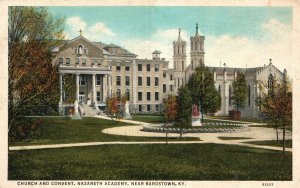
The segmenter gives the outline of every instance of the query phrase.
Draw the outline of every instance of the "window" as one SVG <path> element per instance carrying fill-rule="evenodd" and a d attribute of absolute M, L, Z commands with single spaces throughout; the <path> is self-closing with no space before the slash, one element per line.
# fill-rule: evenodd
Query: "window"
<path fill-rule="evenodd" d="M 99 60 L 96 60 L 96 61 L 98 64 L 99 65 L 103 64 L 102 63 L 100 58 Z"/>
<path fill-rule="evenodd" d="M 69 59 L 71 58 L 66 58 L 66 64 L 69 65 L 71 60 Z"/>
<path fill-rule="evenodd" d="M 184 71 L 184 61 L 182 61 L 182 71 Z"/>
<path fill-rule="evenodd" d="M 151 99 L 151 93 L 149 92 L 147 92 L 147 100 L 150 101 Z"/>
<path fill-rule="evenodd" d="M 159 105 L 157 103 L 155 106 L 155 111 L 158 112 L 159 110 Z"/>
<path fill-rule="evenodd" d="M 63 57 L 59 58 L 59 64 L 62 64 L 63 62 L 63 58 L 61 58 Z"/>
<path fill-rule="evenodd" d="M 99 91 L 97 91 L 96 101 L 97 99 L 97 101 L 101 101 L 101 95 Z"/>
<path fill-rule="evenodd" d="M 117 97 L 121 97 L 121 90 L 119 89 L 117 89 L 116 95 Z"/>
<path fill-rule="evenodd" d="M 121 69 L 120 63 L 117 63 L 116 67 L 116 71 L 120 71 Z"/>
<path fill-rule="evenodd" d="M 126 63 L 125 67 L 125 71 L 130 71 L 130 64 L 128 63 Z"/>
<path fill-rule="evenodd" d="M 155 72 L 158 72 L 159 70 L 159 64 L 155 64 Z"/>
<path fill-rule="evenodd" d="M 142 112 L 142 105 L 138 105 L 139 112 Z"/>
<path fill-rule="evenodd" d="M 142 92 L 138 92 L 138 101 L 142 101 Z"/>
<path fill-rule="evenodd" d="M 173 85 L 170 85 L 170 91 L 173 91 Z"/>
<path fill-rule="evenodd" d="M 76 47 L 74 50 L 74 54 L 78 54 L 78 49 Z"/>
<path fill-rule="evenodd" d="M 99 86 L 101 85 L 101 76 L 100 75 L 96 75 L 96 85 Z"/>
<path fill-rule="evenodd" d="M 229 86 L 229 105 L 232 105 L 232 88 L 233 87 Z"/>
<path fill-rule="evenodd" d="M 82 65 L 86 65 L 86 59 L 84 57 L 82 60 Z"/>
<path fill-rule="evenodd" d="M 221 85 L 219 85 L 218 90 L 219 94 L 221 94 Z"/>
<path fill-rule="evenodd" d="M 84 54 L 87 54 L 87 49 L 85 47 L 84 52 Z"/>
<path fill-rule="evenodd" d="M 119 86 L 121 85 L 121 77 L 120 76 L 116 76 L 116 85 Z"/>
<path fill-rule="evenodd" d="M 166 93 L 166 84 L 163 84 L 163 93 Z"/>
<path fill-rule="evenodd" d="M 128 76 L 125 77 L 125 82 L 126 86 L 129 86 L 130 84 L 130 77 Z"/>
<path fill-rule="evenodd" d="M 138 71 L 142 71 L 142 64 L 138 64 Z"/>
<path fill-rule="evenodd" d="M 171 73 L 170 78 L 170 80 L 173 80 L 173 77 Z"/>
<path fill-rule="evenodd" d="M 155 92 L 155 100 L 158 101 L 159 99 L 159 92 Z"/>
<path fill-rule="evenodd" d="M 166 70 L 163 70 L 163 77 L 166 78 Z"/>
<path fill-rule="evenodd" d="M 158 86 L 159 84 L 159 78 L 157 77 L 155 77 L 155 86 Z"/>
<path fill-rule="evenodd" d="M 151 86 L 150 80 L 151 81 L 149 76 L 148 78 L 147 76 L 147 86 Z"/>
<path fill-rule="evenodd" d="M 150 71 L 150 64 L 147 64 L 147 69 L 145 70 Z"/>
<path fill-rule="evenodd" d="M 142 86 L 142 77 L 138 77 L 138 86 Z"/>
<path fill-rule="evenodd" d="M 85 93 L 82 91 L 80 92 L 79 93 L 79 101 L 83 101 L 85 97 Z"/>
<path fill-rule="evenodd" d="M 78 48 L 78 53 L 81 54 L 83 53 L 83 49 L 82 45 L 79 45 Z"/>
<path fill-rule="evenodd" d="M 84 75 L 81 75 L 80 78 L 80 85 L 84 86 L 86 84 L 86 80 Z"/>
<path fill-rule="evenodd" d="M 130 90 L 128 89 L 126 89 L 125 95 L 128 101 L 130 100 Z"/>
<path fill-rule="evenodd" d="M 79 64 L 80 62 L 79 58 L 76 58 L 76 64 Z"/>
<path fill-rule="evenodd" d="M 251 101 L 250 102 L 251 97 L 251 93 L 250 86 L 248 86 L 248 104 L 250 107 Z"/>
<path fill-rule="evenodd" d="M 148 103 L 147 107 L 147 111 L 150 112 L 151 108 L 151 107 Z"/>
<path fill-rule="evenodd" d="M 273 87 L 274 82 L 274 78 L 272 74 L 270 74 L 268 78 L 268 94 L 273 94 L 274 90 L 273 92 L 274 86 Z"/>

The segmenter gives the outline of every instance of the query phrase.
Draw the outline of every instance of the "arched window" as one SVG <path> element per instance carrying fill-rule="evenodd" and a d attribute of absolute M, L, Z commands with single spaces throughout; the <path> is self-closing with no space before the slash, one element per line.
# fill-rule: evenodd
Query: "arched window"
<path fill-rule="evenodd" d="M 192 67 L 193 68 L 194 68 L 193 61 L 194 60 L 191 61 Z"/>
<path fill-rule="evenodd" d="M 170 78 L 170 80 L 173 80 L 173 77 L 171 73 Z"/>
<path fill-rule="evenodd" d="M 218 90 L 218 91 L 221 96 L 221 85 L 219 85 Z"/>
<path fill-rule="evenodd" d="M 232 88 L 230 84 L 229 89 L 229 105 L 232 105 Z"/>
<path fill-rule="evenodd" d="M 251 92 L 249 84 L 248 86 L 248 103 L 249 107 L 251 103 Z"/>
<path fill-rule="evenodd" d="M 130 90 L 128 89 L 126 89 L 126 93 L 125 94 L 128 101 L 130 101 Z"/>
<path fill-rule="evenodd" d="M 268 78 L 268 94 L 273 94 L 274 87 L 273 83 L 274 85 L 274 78 L 272 74 L 270 74 Z"/>
<path fill-rule="evenodd" d="M 79 45 L 78 48 L 78 52 L 79 54 L 83 54 L 83 49 L 82 45 Z"/>

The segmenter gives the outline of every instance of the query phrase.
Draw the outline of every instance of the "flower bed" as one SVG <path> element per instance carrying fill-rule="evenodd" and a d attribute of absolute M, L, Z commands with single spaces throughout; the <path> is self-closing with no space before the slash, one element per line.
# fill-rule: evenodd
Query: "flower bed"
<path fill-rule="evenodd" d="M 230 132 L 237 132 L 246 131 L 248 130 L 248 126 L 240 124 L 230 123 L 204 123 L 204 125 L 202 126 L 197 127 L 185 128 L 181 131 L 184 133 L 205 133 Z M 141 131 L 149 132 L 168 133 L 180 133 L 181 129 L 177 127 L 172 126 L 172 124 L 150 124 L 142 127 Z"/>

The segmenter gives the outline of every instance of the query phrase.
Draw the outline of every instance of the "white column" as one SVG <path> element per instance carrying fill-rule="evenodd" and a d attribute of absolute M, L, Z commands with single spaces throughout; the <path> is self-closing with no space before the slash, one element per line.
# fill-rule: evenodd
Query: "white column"
<path fill-rule="evenodd" d="M 95 81 L 96 75 L 94 74 L 92 74 L 92 89 L 93 101 L 95 105 L 97 103 L 96 96 L 96 94 Z"/>
<path fill-rule="evenodd" d="M 76 99 L 78 103 L 79 101 L 79 74 L 76 74 Z"/>
<path fill-rule="evenodd" d="M 108 74 L 108 97 L 111 97 L 111 83 L 112 85 L 111 79 L 112 79 L 110 74 L 109 76 Z"/>
<path fill-rule="evenodd" d="M 63 101 L 63 95 L 62 97 L 63 93 L 62 95 L 63 90 L 62 85 L 62 74 L 59 74 L 59 78 L 60 92 L 60 103 L 64 102 Z"/>
<path fill-rule="evenodd" d="M 107 82 L 108 84 L 107 78 L 108 76 L 107 75 L 103 75 L 102 78 L 102 101 L 105 102 L 107 97 Z"/>

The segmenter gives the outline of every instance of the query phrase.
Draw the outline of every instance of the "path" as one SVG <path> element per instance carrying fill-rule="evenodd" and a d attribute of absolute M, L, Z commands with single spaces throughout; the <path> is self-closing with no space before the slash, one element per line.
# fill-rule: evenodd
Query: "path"
<path fill-rule="evenodd" d="M 282 147 L 267 146 L 248 144 L 243 142 L 251 141 L 266 140 L 273 140 L 275 136 L 274 130 L 269 128 L 257 127 L 249 127 L 249 131 L 242 132 L 224 133 L 189 133 L 182 135 L 185 137 L 198 137 L 202 141 L 169 141 L 168 144 L 189 144 L 198 143 L 196 144 L 204 143 L 227 144 L 244 146 L 248 147 L 268 149 L 275 150 L 282 150 Z M 8 149 L 12 151 L 19 150 L 25 150 L 44 149 L 57 148 L 76 147 L 89 146 L 123 144 L 166 144 L 166 141 L 142 141 L 140 142 L 94 142 L 80 143 L 60 144 L 42 145 L 20 146 L 12 146 Z M 154 137 L 164 137 L 166 133 L 161 133 L 145 132 L 141 131 L 142 125 L 146 125 L 150 123 L 147 123 L 138 121 L 122 119 L 118 121 L 134 124 L 136 124 L 139 126 L 129 126 L 115 127 L 102 130 L 102 132 L 107 134 L 122 135 L 131 136 Z M 229 140 L 222 140 L 217 137 L 243 137 L 250 138 L 252 139 Z M 170 133 L 167 137 L 177 137 L 180 136 L 176 133 Z M 105 116 L 100 116 L 98 115 L 94 117 L 105 119 L 112 119 Z M 291 138 L 291 134 L 287 134 L 287 139 Z M 292 151 L 292 148 L 286 148 L 286 151 Z M 251 123 L 252 125 L 258 123 Z M 249 123 L 248 121 L 244 123 Z"/>

